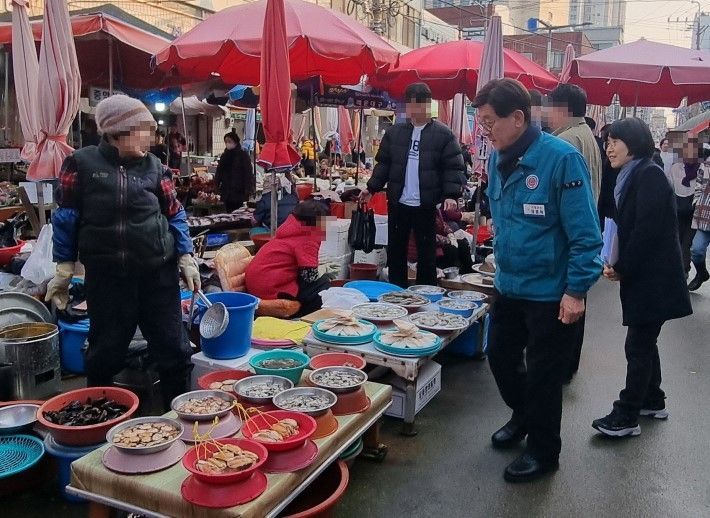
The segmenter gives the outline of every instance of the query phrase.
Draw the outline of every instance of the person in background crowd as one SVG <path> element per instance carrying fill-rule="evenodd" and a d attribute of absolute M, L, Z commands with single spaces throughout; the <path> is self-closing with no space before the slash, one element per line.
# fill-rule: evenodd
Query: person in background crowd
<path fill-rule="evenodd" d="M 619 172 L 614 192 L 617 214 L 618 258 L 611 259 L 604 267 L 604 275 L 607 279 L 620 282 L 620 294 L 623 316 L 623 325 L 628 327 L 625 345 L 627 364 L 626 384 L 609 415 L 593 421 L 592 426 L 603 434 L 616 437 L 640 435 L 639 416 L 667 419 L 665 394 L 661 388 L 661 368 L 657 342 L 661 328 L 666 321 L 690 315 L 692 310 L 684 279 L 675 214 L 674 193 L 661 168 L 652 161 L 654 146 L 651 132 L 644 122 L 636 118 L 627 118 L 614 122 L 609 131 L 607 153 L 611 163 Z"/>
<path fill-rule="evenodd" d="M 587 100 L 585 91 L 576 85 L 566 84 L 561 84 L 552 91 L 548 96 L 550 104 L 546 109 L 545 117 L 553 130 L 552 134 L 566 141 L 576 148 L 583 156 L 590 174 L 593 199 L 597 202 L 600 195 L 602 167 L 601 152 L 598 144 L 584 116 L 587 106 Z M 586 311 L 575 324 L 576 332 L 573 346 L 572 359 L 565 382 L 569 384 L 578 370 L 583 346 L 586 318 Z"/>
<path fill-rule="evenodd" d="M 605 147 L 603 139 L 601 137 L 594 134 L 597 124 L 595 120 L 592 117 L 586 116 L 584 118 L 586 123 L 589 127 L 593 134 L 596 142 L 600 151 L 600 155 L 602 159 L 602 163 L 605 156 Z"/>
<path fill-rule="evenodd" d="M 542 131 L 549 132 L 549 128 L 547 128 L 543 115 L 544 96 L 538 90 L 530 89 L 529 93 L 531 100 L 531 124 Z"/>
<path fill-rule="evenodd" d="M 513 412 L 510 421 L 492 435 L 494 448 L 510 448 L 527 437 L 525 451 L 505 469 L 504 478 L 511 482 L 530 481 L 558 468 L 561 445 L 562 386 L 569 367 L 576 323 L 585 312 L 585 295 L 601 274 L 602 266 L 599 256 L 602 242 L 590 185 L 590 178 L 584 159 L 573 146 L 531 125 L 531 98 L 522 84 L 512 79 L 501 79 L 486 83 L 474 100 L 480 124 L 494 149 L 488 163 L 489 181 L 488 192 L 496 233 L 494 248 L 497 264 L 495 280 L 496 297 L 492 308 L 488 355 L 491 368 L 503 399 Z"/>
<path fill-rule="evenodd" d="M 329 276 L 319 274 L 319 251 L 321 243 L 325 238 L 325 230 L 324 219 L 330 214 L 327 206 L 320 201 L 307 200 L 298 204 L 283 225 L 279 227 L 273 239 L 261 248 L 247 267 L 245 280 L 247 291 L 251 294 L 265 300 L 283 299 L 298 300 L 301 304 L 301 308 L 297 316 L 308 314 L 322 307 L 322 302 L 318 294 L 329 287 Z"/>
<path fill-rule="evenodd" d="M 114 95 L 100 102 L 96 108 L 96 120 L 104 137 L 98 146 L 77 150 L 65 160 L 60 176 L 57 194 L 58 207 L 53 216 L 53 252 L 58 271 L 47 287 L 47 301 L 52 300 L 60 310 L 66 308 L 75 262 L 80 258 L 85 268 L 85 287 L 90 319 L 89 346 L 86 355 L 87 382 L 89 386 L 108 386 L 125 366 L 126 353 L 138 325 L 147 342 L 149 353 L 158 368 L 164 405 L 167 409 L 172 399 L 186 391 L 190 352 L 182 350 L 182 324 L 180 302 L 179 271 L 183 274 L 190 290 L 200 289 L 200 278 L 184 210 L 177 198 L 171 174 L 154 155 L 147 153 L 156 128 L 152 115 L 141 101 L 122 95 Z"/>
<path fill-rule="evenodd" d="M 254 182 L 252 164 L 249 154 L 241 148 L 240 137 L 233 131 L 224 135 L 225 150 L 219 160 L 214 180 L 216 189 L 225 205 L 227 212 L 232 212 L 242 207 L 252 193 Z"/>
<path fill-rule="evenodd" d="M 304 169 L 305 175 L 309 177 L 316 177 L 316 147 L 314 141 L 309 138 L 303 137 L 301 143 L 301 152 L 302 158 L 301 163 Z"/>
<path fill-rule="evenodd" d="M 98 146 L 100 142 L 100 137 L 95 119 L 86 119 L 84 122 L 84 126 L 81 132 L 81 137 L 82 147 L 94 146 Z"/>
<path fill-rule="evenodd" d="M 460 142 L 460 146 L 462 151 L 462 155 L 464 162 L 465 167 L 466 165 L 467 176 L 469 176 L 468 172 L 472 170 L 474 165 L 471 153 L 468 145 L 463 142 Z"/>
<path fill-rule="evenodd" d="M 673 149 L 668 134 L 659 143 L 660 152 L 660 156 L 663 162 L 663 169 L 666 176 L 670 176 L 670 171 L 672 166 L 677 159 L 677 156 Z"/>
<path fill-rule="evenodd" d="M 710 244 L 710 149 L 704 149 L 704 160 L 697 172 L 696 185 L 694 201 L 695 209 L 692 224 L 692 228 L 696 231 L 691 248 L 691 260 L 697 272 L 687 288 L 691 291 L 695 291 L 705 282 L 710 279 L 710 274 L 707 269 L 706 262 L 707 249 Z"/>
<path fill-rule="evenodd" d="M 442 270 L 449 267 L 458 267 L 460 275 L 473 272 L 473 260 L 471 252 L 471 248 L 467 239 L 458 239 L 455 235 L 456 230 L 451 227 L 445 220 L 445 216 L 440 208 L 436 213 L 436 267 Z M 408 261 L 412 263 L 417 262 L 418 258 L 415 236 L 413 232 L 410 235 L 408 253 Z"/>
<path fill-rule="evenodd" d="M 167 147 L 165 144 L 165 134 L 161 130 L 157 130 L 154 135 L 154 144 L 150 148 L 150 152 L 158 158 L 163 165 L 167 165 L 168 156 Z"/>
<path fill-rule="evenodd" d="M 683 137 L 679 160 L 672 165 L 668 177 L 676 196 L 678 231 L 679 239 L 682 255 L 684 271 L 688 274 L 690 270 L 691 257 L 690 250 L 694 234 L 692 226 L 694 210 L 693 204 L 695 192 L 695 183 L 701 164 L 701 156 L 702 150 L 696 137 L 687 137 Z"/>
<path fill-rule="evenodd" d="M 408 287 L 407 249 L 410 233 L 414 231 L 418 258 L 417 271 L 417 284 L 427 284 L 436 285 L 436 219 L 435 214 L 437 204 L 443 203 L 443 210 L 455 209 L 465 183 L 465 166 L 458 142 L 451 129 L 431 118 L 431 91 L 425 83 L 415 83 L 406 88 L 405 97 L 407 122 L 394 124 L 386 131 L 376 157 L 377 164 L 365 190 L 361 192 L 360 200 L 366 202 L 375 193 L 387 187 L 389 244 L 387 250 L 390 283 L 403 287 Z"/>
<path fill-rule="evenodd" d="M 255 226 L 250 232 L 250 234 L 269 232 L 271 224 L 271 209 L 272 179 L 270 173 L 264 176 L 262 191 L 262 195 L 256 206 L 254 214 Z M 293 191 L 293 182 L 289 175 L 287 177 L 292 183 L 290 192 L 277 182 L 277 226 L 282 225 L 298 204 L 299 201 L 297 196 Z"/>
<path fill-rule="evenodd" d="M 548 95 L 549 106 L 545 109 L 545 117 L 552 130 L 552 134 L 566 141 L 576 148 L 583 156 L 590 174 L 592 191 L 595 202 L 598 200 L 600 191 L 602 163 L 600 149 L 592 131 L 586 122 L 585 117 L 587 105 L 587 97 L 585 91 L 576 85 L 568 84 L 561 84 Z"/>
<path fill-rule="evenodd" d="M 362 150 L 358 153 L 356 144 L 353 142 L 351 154 L 352 163 L 355 164 L 360 163 L 363 168 L 366 161 L 366 154 L 364 150 Z"/>
<path fill-rule="evenodd" d="M 187 143 L 185 139 L 177 130 L 177 128 L 173 127 L 168 136 L 169 155 L 168 164 L 169 168 L 175 170 L 180 170 L 182 163 L 182 157 L 187 148 Z"/>
<path fill-rule="evenodd" d="M 600 137 L 603 143 L 602 168 L 602 173 L 599 198 L 597 203 L 601 230 L 604 230 L 605 218 L 614 219 L 616 215 L 616 206 L 613 193 L 616 182 L 618 171 L 612 167 L 609 159 L 606 154 L 606 144 L 608 136 L 608 132 L 611 125 L 607 123 L 600 131 Z"/>

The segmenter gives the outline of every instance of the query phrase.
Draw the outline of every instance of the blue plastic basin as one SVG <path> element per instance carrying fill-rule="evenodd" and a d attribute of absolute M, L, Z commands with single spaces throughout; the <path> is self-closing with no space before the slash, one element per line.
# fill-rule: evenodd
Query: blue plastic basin
<path fill-rule="evenodd" d="M 68 323 L 61 320 L 58 320 L 60 349 L 61 353 L 61 364 L 63 369 L 69 372 L 77 374 L 84 374 L 85 370 L 84 347 L 89 335 L 89 320 L 85 319 L 75 323 Z"/>
<path fill-rule="evenodd" d="M 80 458 L 103 446 L 103 444 L 94 445 L 83 447 L 71 447 L 58 444 L 50 435 L 46 435 L 44 442 L 45 451 L 57 460 L 58 484 L 58 488 L 61 495 L 67 501 L 75 503 L 83 503 L 87 500 L 66 493 L 66 486 L 70 483 L 71 477 L 71 463 Z"/>
<path fill-rule="evenodd" d="M 201 349 L 208 358 L 223 360 L 228 359 L 235 359 L 246 355 L 250 349 L 253 323 L 255 312 L 259 299 L 249 294 L 237 292 L 221 292 L 206 294 L 207 298 L 213 303 L 222 302 L 226 307 L 229 314 L 229 323 L 223 334 L 217 338 L 209 339 L 201 338 Z M 197 302 L 199 318 L 201 318 L 207 308 L 201 300 Z"/>

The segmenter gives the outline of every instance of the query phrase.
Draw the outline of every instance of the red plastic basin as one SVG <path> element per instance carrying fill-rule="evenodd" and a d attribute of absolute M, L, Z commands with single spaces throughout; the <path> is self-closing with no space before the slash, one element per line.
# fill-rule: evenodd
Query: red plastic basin
<path fill-rule="evenodd" d="M 233 370 L 223 370 L 211 372 L 200 377 L 197 381 L 199 388 L 205 390 L 210 390 L 210 384 L 216 382 L 221 382 L 228 379 L 240 380 L 255 374 L 249 371 L 231 369 Z"/>
<path fill-rule="evenodd" d="M 288 506 L 280 516 L 284 518 L 332 518 L 336 517 L 335 507 L 346 491 L 349 481 L 349 471 L 345 461 L 339 460 L 331 465 L 303 492 Z"/>
<path fill-rule="evenodd" d="M 354 263 L 350 265 L 350 276 L 351 280 L 377 280 L 378 266 L 374 264 L 364 263 Z"/>
<path fill-rule="evenodd" d="M 20 250 L 25 243 L 21 240 L 17 240 L 17 245 L 9 247 L 0 248 L 0 266 L 7 266 L 11 262 L 12 258 L 20 252 Z"/>
<path fill-rule="evenodd" d="M 126 389 L 115 387 L 90 387 L 67 392 L 54 397 L 43 403 L 38 410 L 37 415 L 38 422 L 47 428 L 57 443 L 70 446 L 84 446 L 106 442 L 106 432 L 115 425 L 128 419 L 137 411 L 139 404 L 139 399 L 137 395 Z M 44 416 L 45 412 L 59 410 L 70 402 L 77 400 L 83 403 L 89 398 L 96 399 L 105 397 L 128 407 L 127 411 L 122 415 L 114 419 L 99 424 L 82 426 L 57 425 L 47 420 Z"/>
<path fill-rule="evenodd" d="M 259 414 L 247 420 L 242 427 L 241 431 L 245 438 L 258 442 L 271 451 L 285 451 L 294 449 L 304 444 L 306 440 L 312 436 L 316 430 L 317 424 L 314 418 L 305 414 L 297 412 L 280 410 Z M 299 430 L 297 434 L 280 442 L 263 442 L 253 436 L 257 431 L 270 429 L 270 426 L 279 420 L 287 418 L 295 420 L 299 426 Z"/>
<path fill-rule="evenodd" d="M 296 186 L 296 191 L 298 199 L 302 201 L 308 198 L 313 192 L 314 187 L 312 183 L 297 183 Z"/>
<path fill-rule="evenodd" d="M 220 445 L 229 444 L 237 446 L 242 449 L 252 452 L 260 457 L 256 464 L 242 471 L 219 474 L 208 474 L 197 470 L 195 466 L 198 459 L 198 448 L 199 450 L 200 459 L 205 459 L 210 455 L 218 451 L 217 445 L 212 442 L 196 446 L 187 451 L 182 460 L 182 465 L 200 481 L 212 484 L 227 484 L 246 479 L 266 461 L 268 456 L 268 452 L 265 447 L 255 441 L 247 439 L 231 438 L 217 440 Z"/>
<path fill-rule="evenodd" d="M 363 370 L 367 364 L 364 358 L 348 353 L 334 353 L 325 353 L 317 355 L 311 358 L 310 363 L 310 368 L 314 370 L 326 367 L 337 366 L 347 366 Z"/>

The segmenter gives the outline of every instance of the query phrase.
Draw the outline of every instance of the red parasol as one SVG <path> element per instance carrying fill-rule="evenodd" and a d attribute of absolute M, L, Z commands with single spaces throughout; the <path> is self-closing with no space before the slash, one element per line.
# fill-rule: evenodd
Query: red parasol
<path fill-rule="evenodd" d="M 292 80 L 301 80 L 320 75 L 325 83 L 338 85 L 359 83 L 362 74 L 374 74 L 378 70 L 397 63 L 399 52 L 368 28 L 342 13 L 300 0 L 285 0 L 284 9 L 286 22 L 285 37 L 291 65 Z M 226 84 L 240 84 L 255 85 L 259 83 L 259 62 L 262 51 L 262 37 L 267 0 L 234 6 L 220 11 L 199 24 L 190 31 L 179 37 L 154 57 L 160 69 L 173 72 L 185 80 L 200 81 L 210 79 L 216 72 Z"/>
<path fill-rule="evenodd" d="M 354 139 L 354 135 L 349 110 L 343 106 L 338 106 L 338 132 L 340 141 L 341 151 L 343 155 L 352 153 L 352 144 Z"/>
<path fill-rule="evenodd" d="M 369 80 L 371 85 L 385 90 L 396 97 L 402 97 L 407 86 L 413 83 L 422 82 L 428 84 L 435 99 L 442 100 L 452 99 L 456 93 L 464 93 L 472 100 L 475 96 L 477 83 L 483 55 L 484 43 L 467 40 L 459 40 L 420 48 L 402 55 L 397 66 L 386 71 L 381 72 Z M 521 81 L 526 87 L 546 91 L 554 89 L 559 82 L 555 76 L 532 61 L 509 49 L 504 49 L 504 76 Z"/>

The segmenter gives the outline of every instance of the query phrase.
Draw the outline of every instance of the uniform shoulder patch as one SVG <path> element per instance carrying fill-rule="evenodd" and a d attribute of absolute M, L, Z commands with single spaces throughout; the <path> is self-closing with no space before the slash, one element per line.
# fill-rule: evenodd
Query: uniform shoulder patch
<path fill-rule="evenodd" d="M 563 189 L 568 189 L 580 187 L 584 184 L 582 180 L 575 180 L 573 181 L 567 182 L 562 185 Z"/>

